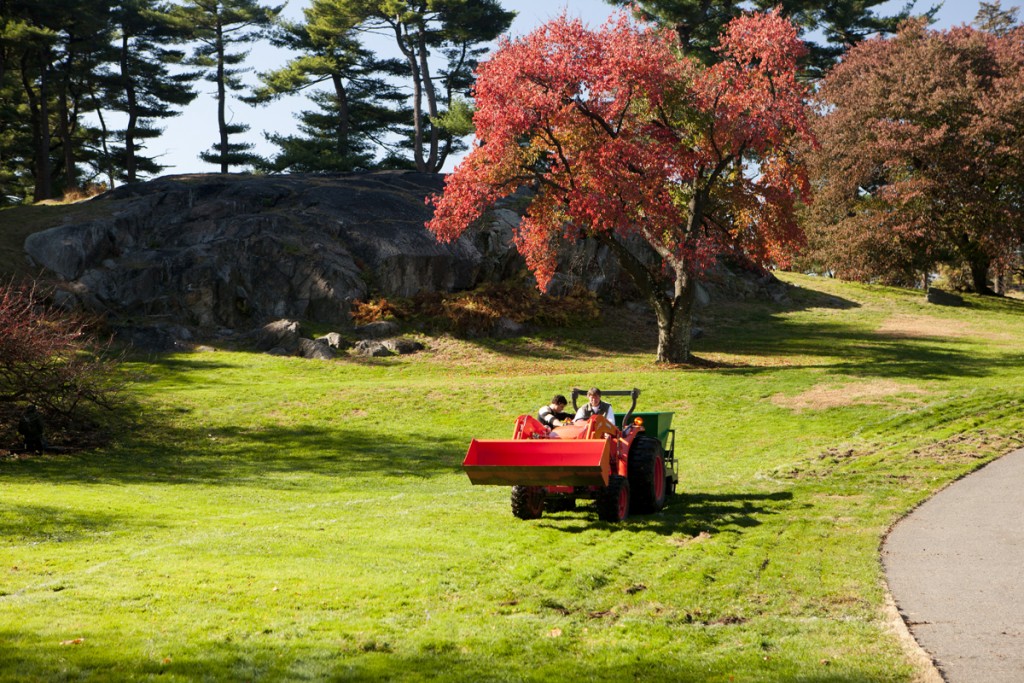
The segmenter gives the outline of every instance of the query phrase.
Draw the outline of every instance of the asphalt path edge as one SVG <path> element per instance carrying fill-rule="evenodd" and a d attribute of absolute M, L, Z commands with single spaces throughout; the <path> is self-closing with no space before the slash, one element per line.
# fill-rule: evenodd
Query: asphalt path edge
<path fill-rule="evenodd" d="M 883 611 L 888 629 L 898 641 L 915 670 L 913 683 L 944 683 L 944 679 L 938 669 L 935 661 L 929 653 L 922 648 L 911 632 L 904 616 L 899 610 L 893 595 L 889 589 L 887 582 L 883 582 L 884 594 L 884 600 Z"/>
<path fill-rule="evenodd" d="M 937 659 L 923 647 L 915 636 L 910 625 L 911 621 L 901 609 L 892 591 L 885 555 L 889 546 L 890 538 L 900 524 L 937 496 L 956 484 L 1012 454 L 1016 455 L 1019 451 L 1024 457 L 1024 450 L 1018 447 L 996 456 L 983 460 L 974 467 L 931 493 L 891 523 L 883 536 L 879 545 L 879 566 L 882 571 L 884 595 L 884 603 L 883 610 L 890 630 L 898 640 L 909 660 L 915 668 L 914 683 L 947 683 L 948 680 L 939 667 Z"/>

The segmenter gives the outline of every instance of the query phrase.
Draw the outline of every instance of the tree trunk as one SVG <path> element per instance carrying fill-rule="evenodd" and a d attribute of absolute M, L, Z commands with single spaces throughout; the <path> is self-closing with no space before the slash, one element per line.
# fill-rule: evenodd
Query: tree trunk
<path fill-rule="evenodd" d="M 336 151 L 340 158 L 347 158 L 350 152 L 349 136 L 350 120 L 350 116 L 347 92 L 341 76 L 336 73 L 332 75 L 332 78 L 338 110 L 338 122 L 335 129 L 336 137 Z"/>
<path fill-rule="evenodd" d="M 220 140 L 219 147 L 221 156 L 220 171 L 223 175 L 229 172 L 228 156 L 228 133 L 226 115 L 225 57 L 225 49 L 223 31 L 223 27 L 218 19 L 216 30 L 217 62 L 218 123 Z"/>
<path fill-rule="evenodd" d="M 138 118 L 138 107 L 134 83 L 129 69 L 129 43 L 128 30 L 123 30 L 120 62 L 121 76 L 125 92 L 128 117 L 125 133 L 125 166 L 126 182 L 131 183 L 136 182 L 137 178 L 135 135 Z"/>
<path fill-rule="evenodd" d="M 422 77 L 417 59 L 412 47 L 407 43 L 402 31 L 404 25 L 397 17 L 393 25 L 399 49 L 405 57 L 409 66 L 413 82 L 413 146 L 414 160 L 417 172 L 426 172 L 426 163 L 423 157 L 423 129 L 422 100 L 423 96 Z"/>
<path fill-rule="evenodd" d="M 976 293 L 983 295 L 991 295 L 995 292 L 988 286 L 988 274 L 991 263 L 991 259 L 984 255 L 976 255 L 969 262 L 973 286 Z"/>
<path fill-rule="evenodd" d="M 38 94 L 34 89 L 30 80 L 30 71 L 28 63 L 29 52 L 23 56 L 21 67 L 22 80 L 29 103 L 33 137 L 35 182 L 33 200 L 37 202 L 53 197 L 50 146 L 49 108 L 48 104 L 49 94 L 48 82 L 49 60 L 46 51 L 40 51 L 38 55 L 40 72 Z"/>
<path fill-rule="evenodd" d="M 64 171 L 63 194 L 75 189 L 77 185 L 77 175 L 72 136 L 72 117 L 68 102 L 67 74 L 65 73 L 59 82 L 57 98 L 58 117 L 58 135 L 61 140 Z"/>
<path fill-rule="evenodd" d="M 658 323 L 658 336 L 657 363 L 686 363 L 690 361 L 690 345 L 692 337 L 692 311 L 696 290 L 694 278 L 685 274 L 678 274 L 674 294 L 670 297 L 662 295 L 649 296 L 655 311 Z"/>
<path fill-rule="evenodd" d="M 428 159 L 424 165 L 427 172 L 437 172 L 440 168 L 437 164 L 439 148 L 439 128 L 433 123 L 438 115 L 436 91 L 429 69 L 429 64 L 427 60 L 428 50 L 425 40 L 425 27 L 421 27 L 418 43 L 418 49 L 420 64 L 420 73 L 427 100 L 429 121 L 431 121 Z"/>
<path fill-rule="evenodd" d="M 696 283 L 692 275 L 687 273 L 679 261 L 673 268 L 675 278 L 670 295 L 666 292 L 668 283 L 663 276 L 661 263 L 647 264 L 620 241 L 608 234 L 601 234 L 596 238 L 611 249 L 624 269 L 654 309 L 658 324 L 657 363 L 687 363 L 690 359 L 690 346 L 692 334 L 692 312 L 696 290 Z"/>

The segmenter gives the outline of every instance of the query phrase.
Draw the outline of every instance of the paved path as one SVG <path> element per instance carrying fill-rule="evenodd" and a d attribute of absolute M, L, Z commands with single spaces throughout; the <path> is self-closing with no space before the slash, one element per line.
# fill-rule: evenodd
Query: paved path
<path fill-rule="evenodd" d="M 896 525 L 883 546 L 883 561 L 891 591 L 917 642 L 934 658 L 943 677 L 950 683 L 1024 683 L 1024 448 L 1002 457 L 940 492 Z"/>

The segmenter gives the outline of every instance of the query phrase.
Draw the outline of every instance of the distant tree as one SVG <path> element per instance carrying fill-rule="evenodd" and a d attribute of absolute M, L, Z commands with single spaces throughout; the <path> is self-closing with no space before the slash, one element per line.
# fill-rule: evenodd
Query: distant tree
<path fill-rule="evenodd" d="M 516 13 L 503 10 L 497 0 L 342 0 L 346 10 L 362 30 L 380 32 L 393 36 L 407 68 L 406 74 L 412 83 L 412 132 L 408 142 L 416 169 L 426 172 L 439 172 L 449 155 L 462 149 L 459 138 L 437 124 L 458 97 L 467 95 L 473 83 L 473 71 L 486 49 L 485 44 L 494 40 L 508 29 Z M 446 58 L 443 66 L 438 67 L 430 58 L 436 50 Z"/>
<path fill-rule="evenodd" d="M 29 0 L 1 0 L 0 12 L 0 90 L 5 96 L 0 104 L 0 117 L 15 121 L 13 135 L 2 135 L 6 144 L 18 144 L 30 140 L 28 148 L 3 150 L 5 166 L 19 159 L 24 168 L 5 174 L 8 179 L 32 177 L 34 200 L 48 199 L 80 184 L 86 167 L 91 166 L 95 132 L 83 123 L 83 114 L 88 111 L 97 66 L 106 55 L 110 0 L 56 0 L 43 4 Z"/>
<path fill-rule="evenodd" d="M 239 91 L 245 87 L 241 75 L 250 69 L 237 66 L 245 62 L 248 51 L 232 51 L 235 46 L 251 43 L 263 37 L 284 5 L 272 7 L 259 4 L 258 0 L 186 0 L 178 9 L 177 19 L 193 28 L 193 37 L 198 45 L 188 63 L 208 71 L 205 79 L 216 85 L 219 139 L 210 150 L 199 154 L 204 162 L 220 165 L 220 173 L 227 173 L 232 166 L 247 166 L 259 161 L 259 157 L 249 151 L 252 147 L 252 143 L 232 143 L 229 136 L 247 132 L 249 125 L 229 121 L 227 113 L 228 91 Z"/>
<path fill-rule="evenodd" d="M 991 293 L 987 280 L 991 263 L 1017 248 L 1024 233 L 1024 54 L 1024 34 L 1020 28 L 1001 36 L 965 27 L 936 33 L 917 23 L 906 26 L 896 38 L 868 40 L 852 50 L 821 84 L 819 106 L 824 114 L 814 127 L 822 146 L 810 155 L 816 198 L 808 222 L 812 253 L 833 271 L 860 279 L 905 277 L 906 272 L 923 272 L 939 262 L 969 267 L 976 292 Z"/>
<path fill-rule="evenodd" d="M 908 0 L 901 10 L 889 16 L 880 15 L 878 11 L 888 0 L 780 0 L 655 0 L 606 0 L 612 4 L 631 7 L 640 17 L 671 29 L 676 35 L 680 47 L 685 53 L 711 64 L 719 58 L 715 49 L 725 24 L 749 10 L 763 11 L 777 7 L 805 33 L 817 32 L 825 38 L 823 43 L 810 42 L 809 62 L 806 66 L 811 76 L 819 76 L 850 47 L 873 35 L 895 33 L 900 23 L 912 16 L 915 0 Z M 927 17 L 933 16 L 939 7 L 933 7 L 922 14 Z"/>
<path fill-rule="evenodd" d="M 801 238 L 792 215 L 795 201 L 809 189 L 792 153 L 796 139 L 808 139 L 804 105 L 805 88 L 797 82 L 797 60 L 805 50 L 792 23 L 773 13 L 741 16 L 728 24 L 721 41 L 719 63 L 707 68 L 694 58 L 678 58 L 671 32 L 637 27 L 623 16 L 594 32 L 562 16 L 518 40 L 503 43 L 491 60 L 481 65 L 475 92 L 477 145 L 449 178 L 442 196 L 431 198 L 437 209 L 428 226 L 441 240 L 456 239 L 491 203 L 528 183 L 537 190 L 513 239 L 544 290 L 553 276 L 560 243 L 591 236 L 612 251 L 654 308 L 659 323 L 658 361 L 688 361 L 695 282 L 719 254 L 740 253 L 762 265 L 782 258 Z M 743 161 L 760 169 L 757 174 L 743 173 Z"/>
<path fill-rule="evenodd" d="M 976 28 L 1000 36 L 1004 36 L 1020 25 L 1019 8 L 1015 7 L 1003 10 L 1000 0 L 989 3 L 983 1 L 979 3 L 979 9 L 972 24 Z"/>
<path fill-rule="evenodd" d="M 262 83 L 250 100 L 256 103 L 266 103 L 284 95 L 310 90 L 309 99 L 319 108 L 314 111 L 304 111 L 299 114 L 301 135 L 267 135 L 268 139 L 280 148 L 280 153 L 262 166 L 274 171 L 350 171 L 358 167 L 374 167 L 379 151 L 388 149 L 387 134 L 401 129 L 409 112 L 401 105 L 408 97 L 388 82 L 386 76 L 400 74 L 404 65 L 398 60 L 381 60 L 359 43 L 352 17 L 346 14 L 341 0 L 315 0 L 304 12 L 306 22 L 279 22 L 272 38 L 273 44 L 296 51 L 298 55 L 281 68 L 259 75 Z M 330 87 L 326 90 L 316 90 L 322 83 Z"/>
<path fill-rule="evenodd" d="M 156 0 L 124 0 L 115 6 L 111 18 L 115 31 L 114 56 L 116 68 L 108 71 L 101 95 L 106 99 L 105 106 L 126 115 L 126 127 L 117 134 L 122 145 L 107 153 L 113 158 L 111 165 L 119 169 L 118 176 L 129 183 L 137 181 L 141 174 L 157 174 L 164 168 L 155 158 L 143 154 L 146 141 L 158 137 L 162 131 L 153 122 L 180 114 L 180 108 L 192 102 L 197 94 L 191 86 L 199 76 L 199 72 L 176 69 L 185 59 L 185 52 L 173 46 L 191 37 L 193 27 L 183 23 L 167 4 Z"/>

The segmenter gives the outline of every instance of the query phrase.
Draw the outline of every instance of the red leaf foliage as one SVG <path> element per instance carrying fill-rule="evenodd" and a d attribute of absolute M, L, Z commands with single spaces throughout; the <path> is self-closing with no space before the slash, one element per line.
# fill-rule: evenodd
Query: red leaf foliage
<path fill-rule="evenodd" d="M 671 33 L 635 23 L 622 13 L 595 31 L 563 15 L 522 38 L 504 42 L 490 61 L 480 66 L 475 92 L 477 145 L 448 179 L 443 195 L 430 198 L 436 209 L 428 227 L 441 240 L 454 240 L 495 201 L 527 183 L 538 190 L 514 238 L 543 290 L 554 273 L 558 244 L 587 235 L 624 244 L 638 236 L 656 251 L 670 280 L 697 273 L 722 251 L 742 251 L 758 263 L 782 259 L 802 240 L 792 216 L 796 197 L 809 193 L 806 178 L 790 153 L 795 138 L 810 139 L 804 112 L 805 88 L 796 81 L 796 61 L 805 51 L 794 26 L 777 12 L 747 15 L 731 23 L 720 45 L 724 60 L 710 68 L 676 54 Z"/>

